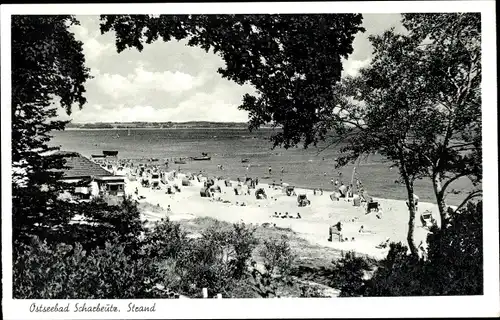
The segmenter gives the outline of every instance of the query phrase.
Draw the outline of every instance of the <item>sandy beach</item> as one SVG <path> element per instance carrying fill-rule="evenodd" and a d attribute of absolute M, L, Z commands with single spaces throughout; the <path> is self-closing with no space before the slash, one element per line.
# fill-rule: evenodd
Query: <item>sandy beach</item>
<path fill-rule="evenodd" d="M 200 197 L 200 191 L 206 178 L 190 180 L 190 186 L 182 186 L 182 179 L 187 175 L 180 173 L 167 184 L 179 186 L 181 191 L 174 194 L 166 194 L 166 184 L 160 183 L 161 190 L 155 190 L 141 185 L 140 181 L 131 181 L 128 174 L 125 192 L 135 198 L 140 197 L 139 202 L 146 203 L 160 208 L 154 211 L 144 210 L 143 218 L 152 222 L 168 216 L 172 220 L 182 220 L 197 217 L 209 217 L 231 223 L 241 222 L 259 225 L 266 223 L 283 228 L 289 228 L 302 238 L 313 244 L 343 251 L 353 251 L 379 259 L 385 258 L 389 248 L 380 249 L 375 246 L 389 238 L 391 242 L 401 242 L 405 244 L 408 227 L 408 211 L 405 201 L 375 198 L 380 203 L 383 214 L 379 219 L 374 211 L 367 215 L 365 206 L 355 207 L 351 198 L 341 198 L 337 201 L 332 201 L 328 192 L 314 194 L 314 190 L 302 189 L 295 189 L 297 194 L 305 194 L 312 204 L 307 206 L 298 208 L 297 196 L 287 196 L 281 187 L 274 187 L 260 182 L 256 188 L 264 188 L 268 199 L 255 199 L 255 189 L 250 189 L 250 195 L 246 194 L 247 186 L 242 187 L 243 195 L 235 195 L 233 188 L 239 183 L 231 180 L 232 187 L 226 187 L 223 179 L 215 182 L 222 190 L 212 198 Z M 349 240 L 341 242 L 334 237 L 332 242 L 328 241 L 329 227 L 339 221 L 343 222 L 342 237 Z M 425 248 L 425 238 L 428 231 L 420 226 L 418 219 L 415 235 L 417 245 L 422 241 Z M 430 203 L 419 203 L 419 211 L 432 210 L 436 218 L 437 207 Z M 273 218 L 275 212 L 283 213 L 287 212 L 295 218 Z M 301 219 L 296 219 L 297 213 L 300 213 Z M 365 232 L 359 232 L 362 225 Z M 134 194 L 137 188 L 138 195 Z M 166 209 L 170 206 L 170 212 Z"/>

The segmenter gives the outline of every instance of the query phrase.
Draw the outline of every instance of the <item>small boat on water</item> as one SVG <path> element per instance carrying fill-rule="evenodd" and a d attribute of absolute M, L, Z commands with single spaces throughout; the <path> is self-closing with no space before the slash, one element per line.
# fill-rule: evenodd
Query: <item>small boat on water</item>
<path fill-rule="evenodd" d="M 192 159 L 195 161 L 202 161 L 211 160 L 211 157 L 207 156 L 203 156 L 199 157 L 193 157 Z"/>
<path fill-rule="evenodd" d="M 182 160 L 174 160 L 174 164 L 186 164 L 186 161 Z"/>
<path fill-rule="evenodd" d="M 211 157 L 207 155 L 209 154 L 203 152 L 201 157 L 193 157 L 192 160 L 197 161 L 204 161 L 211 160 Z"/>
<path fill-rule="evenodd" d="M 249 159 L 247 158 L 243 159 L 240 161 L 243 163 L 248 163 L 249 161 Z"/>
<path fill-rule="evenodd" d="M 103 150 L 103 155 L 106 156 L 117 156 L 118 152 L 119 151 L 109 151 L 105 150 L 104 152 Z"/>
<path fill-rule="evenodd" d="M 93 154 L 92 153 L 91 158 L 104 158 L 107 156 L 103 154 Z"/>

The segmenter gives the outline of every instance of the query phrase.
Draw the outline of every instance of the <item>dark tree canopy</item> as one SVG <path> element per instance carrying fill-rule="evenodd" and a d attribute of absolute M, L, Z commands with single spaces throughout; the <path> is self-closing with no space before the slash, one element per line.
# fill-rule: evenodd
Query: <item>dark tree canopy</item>
<path fill-rule="evenodd" d="M 240 109 L 248 111 L 250 115 L 250 130 L 268 124 L 282 128 L 273 138 L 274 146 L 281 145 L 288 148 L 303 141 L 306 147 L 324 138 L 329 128 L 325 125 L 318 125 L 323 119 L 331 114 L 332 87 L 340 80 L 342 68 L 341 58 L 346 58 L 353 52 L 352 43 L 356 34 L 364 30 L 361 26 L 362 14 L 329 14 L 291 15 L 162 15 L 156 17 L 143 15 L 101 15 L 101 33 L 116 31 L 116 47 L 119 52 L 131 47 L 142 50 L 144 45 L 161 38 L 165 41 L 188 39 L 188 46 L 198 46 L 208 52 L 212 50 L 223 58 L 226 66 L 217 70 L 223 77 L 232 80 L 241 85 L 247 83 L 254 85 L 257 95 L 245 95 Z"/>
<path fill-rule="evenodd" d="M 67 122 L 55 120 L 57 113 L 56 98 L 69 115 L 73 104 L 82 107 L 86 100 L 83 95 L 85 91 L 84 84 L 89 77 L 89 71 L 84 65 L 85 61 L 81 42 L 76 40 L 68 29 L 70 25 L 78 22 L 70 16 L 46 16 L 26 15 L 28 16 L 12 16 L 12 114 L 13 220 L 14 237 L 19 236 L 19 232 L 28 232 L 53 226 L 68 220 L 71 213 L 66 203 L 57 200 L 57 190 L 62 190 L 62 185 L 56 181 L 60 175 L 53 169 L 61 169 L 64 164 L 61 157 L 44 155 L 49 151 L 56 150 L 47 145 L 51 131 L 63 129 Z"/>

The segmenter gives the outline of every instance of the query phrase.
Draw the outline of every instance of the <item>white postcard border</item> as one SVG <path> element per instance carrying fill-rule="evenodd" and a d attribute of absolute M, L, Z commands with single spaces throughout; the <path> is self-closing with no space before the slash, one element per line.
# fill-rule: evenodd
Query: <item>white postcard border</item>
<path fill-rule="evenodd" d="M 104 319 L 161 318 L 259 318 L 362 317 L 440 317 L 499 316 L 500 309 L 499 294 L 498 199 L 497 120 L 495 1 L 416 1 L 412 2 L 398 1 L 394 2 L 351 2 L 239 3 L 113 4 L 57 4 L 1 5 L 1 31 L 2 139 L 2 237 L 3 284 L 2 301 L 5 319 L 79 319 L 100 318 Z M 11 160 L 10 69 L 10 15 L 15 14 L 115 14 L 161 12 L 167 14 L 200 13 L 347 13 L 456 12 L 463 11 L 482 12 L 483 92 L 483 128 L 484 198 L 484 269 L 485 283 L 483 296 L 443 297 L 308 299 L 213 299 L 145 300 L 49 300 L 12 300 L 12 233 L 11 172 Z M 80 303 L 96 305 L 114 304 L 121 309 L 122 313 L 33 313 L 29 311 L 31 303 L 42 302 L 46 305 L 58 303 L 62 305 Z M 156 313 L 126 313 L 127 305 L 132 302 L 146 304 L 156 303 Z"/>

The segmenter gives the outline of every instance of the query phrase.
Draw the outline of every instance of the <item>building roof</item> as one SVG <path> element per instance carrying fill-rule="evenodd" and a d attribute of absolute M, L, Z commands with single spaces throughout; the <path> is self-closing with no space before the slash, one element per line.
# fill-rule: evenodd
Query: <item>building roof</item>
<path fill-rule="evenodd" d="M 93 177 L 113 176 L 113 174 L 104 169 L 100 165 L 93 162 L 89 159 L 83 156 L 78 153 L 68 153 L 70 152 L 62 154 L 66 162 L 65 166 L 69 168 L 63 170 L 64 178 L 87 177 Z"/>

